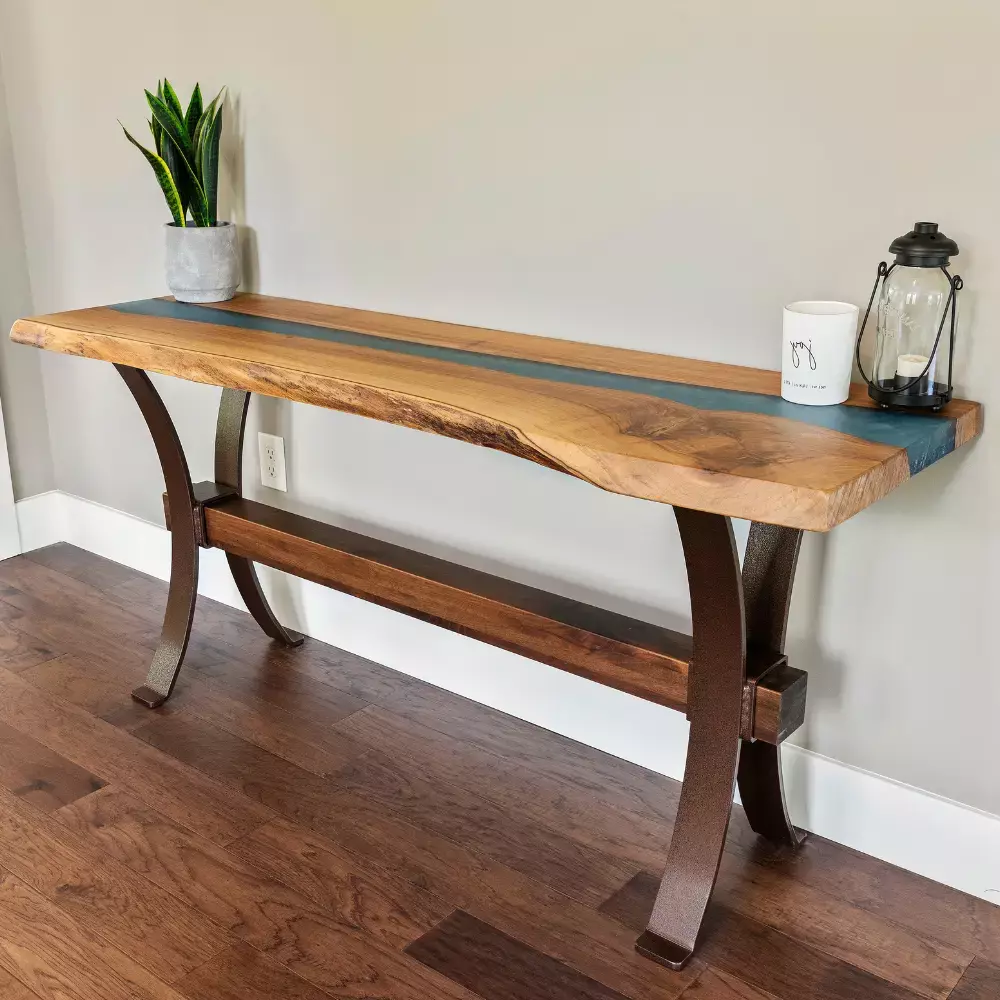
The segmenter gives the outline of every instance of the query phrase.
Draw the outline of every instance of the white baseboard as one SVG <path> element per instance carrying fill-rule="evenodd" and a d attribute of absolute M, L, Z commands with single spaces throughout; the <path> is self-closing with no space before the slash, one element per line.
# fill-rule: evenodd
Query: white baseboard
<path fill-rule="evenodd" d="M 678 713 L 347 595 L 261 567 L 261 580 L 277 614 L 290 628 L 676 779 L 682 777 L 688 725 Z M 783 749 L 790 809 L 795 823 L 821 836 L 1000 905 L 1000 817 L 788 744 Z M 169 533 L 162 527 L 78 497 L 56 491 L 18 501 L 17 512 L 24 551 L 63 540 L 156 577 L 167 580 L 170 562 Z M 199 592 L 232 607 L 243 608 L 220 550 L 203 551 Z"/>

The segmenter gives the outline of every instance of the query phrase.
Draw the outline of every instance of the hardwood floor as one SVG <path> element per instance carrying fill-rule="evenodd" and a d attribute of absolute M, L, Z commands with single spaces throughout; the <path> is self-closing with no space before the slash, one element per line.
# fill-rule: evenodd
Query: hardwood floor
<path fill-rule="evenodd" d="M 152 713 L 129 700 L 156 643 L 166 586 L 70 546 L 59 545 L 0 563 L 0 1000 L 323 1000 L 474 1000 L 1000 1000 L 1000 908 L 814 837 L 796 854 L 769 848 L 754 836 L 737 809 L 703 946 L 687 970 L 673 973 L 636 955 L 632 943 L 649 914 L 677 803 L 677 783 L 313 640 L 293 651 L 273 647 L 248 616 L 201 599 L 189 659 L 172 702 Z"/>

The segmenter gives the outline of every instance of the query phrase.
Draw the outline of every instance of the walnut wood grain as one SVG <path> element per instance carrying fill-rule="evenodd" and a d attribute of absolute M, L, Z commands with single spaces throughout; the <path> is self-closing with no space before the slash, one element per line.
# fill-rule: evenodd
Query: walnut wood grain
<path fill-rule="evenodd" d="M 434 925 L 449 907 L 408 883 L 370 882 L 355 864 L 345 863 L 321 905 L 246 865 L 227 850 L 192 835 L 119 790 L 109 787 L 103 794 L 63 810 L 60 819 L 134 871 L 183 900 L 192 909 L 280 965 L 338 996 L 414 1000 L 421 996 L 466 997 L 463 991 L 450 992 L 445 982 L 398 953 L 405 944 Z"/>
<path fill-rule="evenodd" d="M 340 799 L 360 797 L 395 808 L 413 824 L 448 837 L 557 888 L 570 897 L 595 904 L 607 895 L 607 887 L 623 880 L 637 867 L 581 845 L 555 830 L 517 817 L 506 819 L 517 826 L 518 837 L 502 834 L 504 810 L 485 798 L 421 776 L 404 761 L 393 761 L 371 752 L 349 762 L 334 775 L 319 779 L 224 733 L 172 717 L 160 717 L 134 732 L 139 738 L 217 779 L 239 788 L 244 794 L 297 822 L 314 825 L 337 810 Z"/>
<path fill-rule="evenodd" d="M 682 711 L 686 706 L 690 639 L 685 635 L 323 523 L 245 499 L 233 499 L 208 508 L 205 513 L 209 544 L 495 645 L 654 702 Z M 804 714 L 805 673 L 786 666 L 768 674 L 757 687 L 753 736 L 774 744 L 782 741 L 801 724 Z"/>
<path fill-rule="evenodd" d="M 778 1000 L 774 995 L 751 986 L 735 977 L 708 967 L 695 983 L 682 995 L 681 1000 Z"/>
<path fill-rule="evenodd" d="M 50 816 L 46 816 L 5 793 L 0 791 L 0 855 L 2 867 L 78 922 L 84 923 L 104 939 L 166 982 L 175 981 L 226 946 L 226 936 L 191 908 L 164 891 L 150 886 L 126 867 L 94 850 Z"/>
<path fill-rule="evenodd" d="M 549 1000 L 628 1000 L 623 995 L 517 940 L 463 911 L 456 911 L 425 935 L 408 946 L 406 950 L 409 955 L 479 995 L 494 1000 L 532 1000 L 542 995 Z"/>
<path fill-rule="evenodd" d="M 19 343 L 351 412 L 505 451 L 615 492 L 691 508 L 825 532 L 883 496 L 910 477 L 906 449 L 773 415 L 685 405 L 631 391 L 550 381 L 354 345 L 158 316 L 141 316 L 103 307 L 17 321 L 11 337 Z M 773 373 L 575 344 L 455 326 L 402 319 L 353 311 L 352 322 L 340 323 L 342 309 L 270 299 L 270 310 L 287 320 L 305 311 L 313 325 L 363 328 L 380 336 L 579 368 L 715 388 L 774 395 Z M 978 404 L 959 401 L 939 419 L 955 420 L 954 447 L 967 443 L 982 427 Z M 260 300 L 241 297 L 230 308 L 262 309 Z"/>
<path fill-rule="evenodd" d="M 104 786 L 105 781 L 57 754 L 30 737 L 0 722 L 0 786 L 43 812 L 52 812 L 66 804 L 92 793 Z"/>
<path fill-rule="evenodd" d="M 0 666 L 15 673 L 59 656 L 59 650 L 53 645 L 41 642 L 28 635 L 13 624 L 13 618 L 20 617 L 19 610 L 3 602 L 3 611 L 9 615 L 8 621 L 0 621 Z"/>
<path fill-rule="evenodd" d="M 989 964 L 979 958 L 972 962 L 959 983 L 951 994 L 948 1000 L 996 1000 L 1000 995 L 1000 967 Z"/>
<path fill-rule="evenodd" d="M 189 1000 L 148 971 L 145 967 L 95 932 L 88 923 L 75 920 L 19 879 L 0 871 L 0 966 L 14 981 L 26 984 L 23 992 L 0 977 L 0 999 L 5 1000 Z"/>
<path fill-rule="evenodd" d="M 238 943 L 186 976 L 178 985 L 187 997 L 197 1000 L 292 1000 L 329 1000 L 331 994 L 312 985 L 306 980 L 247 945 Z"/>
<path fill-rule="evenodd" d="M 269 824 L 228 848 L 250 864 L 317 900 L 322 898 L 345 857 L 363 858 L 372 871 L 382 871 L 388 879 L 404 878 L 470 912 L 508 934 L 636 1000 L 673 1000 L 697 975 L 697 966 L 678 974 L 640 959 L 634 948 L 634 934 L 588 907 L 479 853 L 467 849 L 450 840 L 411 825 L 392 813 L 378 808 L 354 807 L 349 797 L 337 798 L 342 808 L 333 818 L 311 830 L 283 820 Z"/>
<path fill-rule="evenodd" d="M 273 817 L 268 810 L 242 796 L 238 796 L 198 772 L 156 752 L 135 738 L 71 705 L 45 695 L 16 676 L 0 670 L 0 720 L 34 737 L 59 754 L 110 782 L 120 783 L 134 790 L 138 795 L 192 830 L 220 842 L 229 842 Z"/>

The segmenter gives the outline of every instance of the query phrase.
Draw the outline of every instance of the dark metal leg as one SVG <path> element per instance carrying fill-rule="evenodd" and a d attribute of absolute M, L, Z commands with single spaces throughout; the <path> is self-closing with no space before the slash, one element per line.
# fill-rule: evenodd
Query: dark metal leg
<path fill-rule="evenodd" d="M 215 479 L 217 483 L 232 487 L 242 496 L 242 459 L 246 417 L 251 396 L 250 392 L 224 387 L 218 415 L 215 450 Z M 227 560 L 238 590 L 252 616 L 267 635 L 287 646 L 296 646 L 302 643 L 303 636 L 284 627 L 275 616 L 260 586 L 253 562 L 246 558 L 227 553 Z"/>
<path fill-rule="evenodd" d="M 692 955 L 718 872 L 732 805 L 740 748 L 741 717 L 746 677 L 746 652 L 743 592 L 738 556 L 729 517 L 675 508 L 687 568 L 693 616 L 693 650 L 688 683 L 688 715 L 691 725 L 683 787 L 663 880 L 646 930 L 635 944 L 639 952 L 673 969 L 681 969 Z"/>
<path fill-rule="evenodd" d="M 188 645 L 196 600 L 199 560 L 196 518 L 199 514 L 185 457 L 173 424 L 159 395 L 144 371 L 122 365 L 115 366 L 140 408 L 152 436 L 164 475 L 171 528 L 172 563 L 168 599 L 161 635 L 145 684 L 133 691 L 133 698 L 151 708 L 161 706 L 170 696 Z"/>
<path fill-rule="evenodd" d="M 743 579 L 748 644 L 768 649 L 778 653 L 783 653 L 794 576 L 802 537 L 802 531 L 754 522 L 751 527 L 742 573 Z M 738 773 L 738 782 L 741 800 L 752 830 L 775 844 L 793 847 L 803 840 L 803 834 L 792 825 L 788 815 L 783 788 L 779 745 L 747 740 L 743 744 Z"/>

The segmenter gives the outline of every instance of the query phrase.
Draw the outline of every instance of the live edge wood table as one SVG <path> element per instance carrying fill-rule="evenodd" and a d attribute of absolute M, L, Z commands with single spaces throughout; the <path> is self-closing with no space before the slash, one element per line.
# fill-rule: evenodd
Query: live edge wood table
<path fill-rule="evenodd" d="M 145 685 L 133 695 L 153 708 L 169 698 L 184 656 L 195 606 L 200 546 L 223 548 L 246 606 L 268 637 L 291 646 L 302 640 L 276 620 L 259 586 L 252 560 L 347 592 L 686 713 L 691 725 L 685 777 L 665 873 L 639 952 L 679 969 L 693 952 L 716 877 L 737 782 L 751 828 L 774 842 L 794 847 L 801 837 L 787 817 L 778 747 L 803 721 L 807 675 L 788 664 L 782 647 L 802 530 L 827 531 L 892 491 L 926 466 L 975 438 L 983 426 L 979 404 L 956 400 L 938 415 L 904 415 L 879 411 L 859 391 L 843 406 L 811 408 L 781 401 L 778 373 L 261 296 L 243 295 L 228 303 L 195 306 L 157 299 L 19 320 L 11 336 L 18 343 L 114 363 L 145 417 L 162 465 L 172 543 L 172 573 L 162 635 Z M 693 633 L 690 637 L 241 498 L 241 452 L 251 392 L 342 410 L 504 451 L 618 493 L 672 505 L 681 535 L 691 595 Z M 214 482 L 193 484 L 174 426 L 146 370 L 223 387 L 216 437 Z M 731 517 L 753 521 L 742 570 L 734 540 Z"/>

